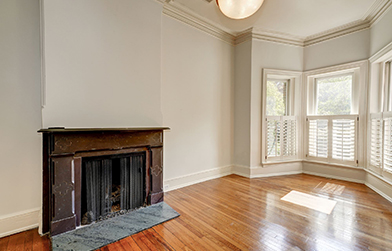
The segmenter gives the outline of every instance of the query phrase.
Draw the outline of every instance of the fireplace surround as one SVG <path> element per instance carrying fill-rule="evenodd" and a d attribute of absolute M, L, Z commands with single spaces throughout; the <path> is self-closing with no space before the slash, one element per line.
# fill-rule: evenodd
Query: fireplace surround
<path fill-rule="evenodd" d="M 114 204 L 115 199 L 107 199 L 109 194 L 119 188 L 120 200 L 117 206 L 122 210 L 132 209 L 137 207 L 151 205 L 163 201 L 163 131 L 170 128 L 164 127 L 146 128 L 56 128 L 42 129 L 38 131 L 43 134 L 43 193 L 42 216 L 42 232 L 53 236 L 74 229 L 82 224 L 82 219 L 86 212 L 92 212 L 105 216 Z M 93 196 L 92 202 L 86 202 L 86 195 Z M 110 187 L 114 187 L 113 191 L 107 192 Z M 90 221 L 96 220 L 96 215 Z M 106 197 L 100 201 L 95 200 Z M 96 182 L 100 183 L 92 186 Z"/>

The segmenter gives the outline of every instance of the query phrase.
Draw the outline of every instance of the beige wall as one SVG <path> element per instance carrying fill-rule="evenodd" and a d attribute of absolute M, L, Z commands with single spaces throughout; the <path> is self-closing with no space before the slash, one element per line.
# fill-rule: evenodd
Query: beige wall
<path fill-rule="evenodd" d="M 0 129 L 0 153 L 1 157 L 0 172 L 0 237 L 13 229 L 33 225 L 39 223 L 36 218 L 40 207 L 41 175 L 41 139 L 37 131 L 41 126 L 40 89 L 40 37 L 39 0 L 1 0 L 0 5 L 0 111 L 1 116 Z M 8 219 L 20 213 L 34 215 L 35 220 L 23 222 L 13 221 L 11 227 Z"/>
<path fill-rule="evenodd" d="M 380 20 L 372 26 L 370 33 L 371 38 L 370 45 L 370 56 L 374 55 L 376 52 L 380 50 L 387 45 L 392 42 L 392 7 L 390 7 L 388 11 L 384 14 Z"/>
<path fill-rule="evenodd" d="M 370 30 L 369 29 L 354 33 L 330 40 L 317 44 L 305 47 L 304 52 L 304 71 L 311 70 L 331 66 L 352 62 L 362 60 L 368 59 L 370 55 L 369 48 L 370 50 Z"/>
<path fill-rule="evenodd" d="M 162 16 L 162 100 L 163 124 L 171 128 L 170 132 L 165 133 L 165 184 L 171 186 L 176 185 L 175 181 L 180 177 L 198 174 L 216 168 L 223 168 L 231 165 L 232 161 L 233 145 L 233 66 L 234 51 L 233 46 L 211 36 L 188 25 L 179 22 L 167 16 Z"/>
<path fill-rule="evenodd" d="M 44 0 L 44 35 L 46 86 L 46 102 L 43 112 L 43 121 L 44 127 L 56 126 L 75 127 L 111 127 L 154 126 L 162 124 L 161 100 L 161 16 L 162 6 L 154 1 L 126 0 L 87 0 L 70 2 L 61 0 Z"/>
<path fill-rule="evenodd" d="M 233 164 L 243 166 L 250 166 L 250 111 L 251 76 L 252 50 L 252 41 L 248 41 L 235 46 L 235 65 L 234 69 L 235 75 L 234 79 L 235 83 L 234 90 L 234 160 Z"/>

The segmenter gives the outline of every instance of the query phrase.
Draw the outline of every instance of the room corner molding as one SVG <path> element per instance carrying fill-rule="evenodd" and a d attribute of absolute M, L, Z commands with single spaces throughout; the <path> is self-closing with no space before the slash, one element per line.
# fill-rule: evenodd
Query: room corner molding
<path fill-rule="evenodd" d="M 252 39 L 258 39 L 256 40 L 271 42 L 285 44 L 287 45 L 303 47 L 305 42 L 304 38 L 296 36 L 289 34 L 273 31 L 263 30 L 258 30 L 250 28 L 242 32 L 238 33 L 235 39 L 235 45 L 245 42 Z"/>
<path fill-rule="evenodd" d="M 373 4 L 365 14 L 363 18 L 363 20 L 367 20 L 370 24 L 372 26 L 378 22 L 389 9 L 392 5 L 392 1 L 390 0 L 378 0 Z"/>
<path fill-rule="evenodd" d="M 208 34 L 213 36 L 231 45 L 234 45 L 235 37 L 234 35 L 220 28 L 206 20 L 201 17 L 195 16 L 197 15 L 189 11 L 184 9 L 177 4 L 171 4 L 165 3 L 163 6 L 163 14 L 174 19 L 189 25 Z"/>
<path fill-rule="evenodd" d="M 3 237 L 28 230 L 38 227 L 39 223 L 40 208 L 37 208 L 25 211 L 4 216 L 0 218 L 0 238 Z"/>
<path fill-rule="evenodd" d="M 311 46 L 320 43 L 333 39 L 348 35 L 368 29 L 382 18 L 383 15 L 392 7 L 392 0 L 378 0 L 371 6 L 362 19 L 333 28 L 307 37 L 300 37 L 285 33 L 275 31 L 257 30 L 250 28 L 238 33 L 229 32 L 220 27 L 216 24 L 196 14 L 192 11 L 171 0 L 155 0 L 163 5 L 163 14 L 182 22 L 207 33 L 232 45 L 237 45 L 253 39 L 270 42 L 279 43 L 287 45 L 303 47 Z"/>

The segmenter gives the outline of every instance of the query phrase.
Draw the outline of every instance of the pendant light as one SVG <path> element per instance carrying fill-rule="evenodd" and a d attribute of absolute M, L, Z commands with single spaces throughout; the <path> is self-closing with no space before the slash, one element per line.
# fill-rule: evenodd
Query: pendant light
<path fill-rule="evenodd" d="M 248 17 L 254 14 L 261 6 L 264 1 L 265 0 L 216 0 L 218 6 L 222 13 L 226 16 L 233 19 L 243 19 Z"/>

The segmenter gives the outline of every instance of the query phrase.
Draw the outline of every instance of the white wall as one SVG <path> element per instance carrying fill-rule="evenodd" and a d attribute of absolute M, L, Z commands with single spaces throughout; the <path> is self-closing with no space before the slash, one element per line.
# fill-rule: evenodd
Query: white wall
<path fill-rule="evenodd" d="M 75 127 L 111 127 L 154 126 L 162 124 L 161 101 L 161 16 L 162 6 L 155 1 L 125 0 L 81 0 L 72 2 L 60 0 L 44 0 L 45 46 L 46 96 L 46 104 L 43 110 L 43 117 L 44 127 L 56 126 Z"/>
<path fill-rule="evenodd" d="M 370 56 L 374 55 L 374 54 L 388 44 L 392 42 L 392 7 L 389 8 L 389 9 L 383 16 L 379 21 L 372 26 L 370 34 L 371 38 L 370 47 Z"/>
<path fill-rule="evenodd" d="M 36 226 L 38 222 L 38 210 L 40 209 L 41 195 L 41 139 L 37 131 L 41 126 L 40 89 L 40 35 L 39 0 L 1 0 L 0 5 L 0 111 L 1 116 L 0 129 L 0 151 L 1 155 L 0 176 L 0 237 L 21 230 L 32 225 Z"/>
<path fill-rule="evenodd" d="M 165 133 L 165 151 L 164 158 L 165 174 L 165 183 L 170 189 L 181 184 L 185 181 L 193 182 L 204 177 L 201 173 L 206 173 L 207 176 L 218 175 L 229 171 L 232 162 L 233 144 L 233 104 L 232 100 L 233 90 L 233 46 L 196 29 L 166 16 L 162 16 L 162 98 L 163 124 L 170 127 L 171 131 Z"/>
<path fill-rule="evenodd" d="M 304 48 L 304 71 L 315 69 L 331 66 L 352 62 L 362 60 L 368 59 L 370 55 L 370 30 L 369 29 L 354 33 L 313 45 Z"/>
<path fill-rule="evenodd" d="M 235 74 L 234 79 L 235 84 L 234 89 L 234 164 L 240 166 L 250 166 L 250 104 L 251 82 L 252 42 L 248 41 L 235 46 L 235 65 L 234 70 Z"/>

